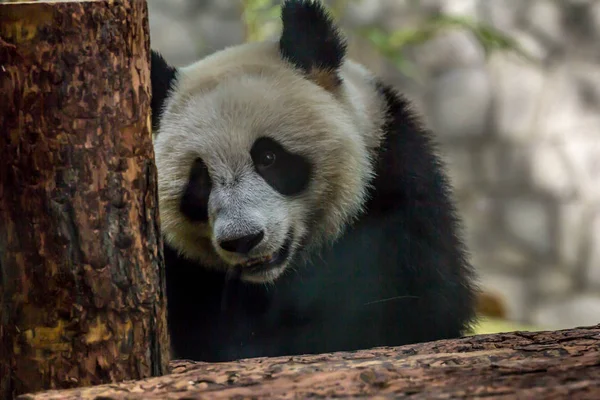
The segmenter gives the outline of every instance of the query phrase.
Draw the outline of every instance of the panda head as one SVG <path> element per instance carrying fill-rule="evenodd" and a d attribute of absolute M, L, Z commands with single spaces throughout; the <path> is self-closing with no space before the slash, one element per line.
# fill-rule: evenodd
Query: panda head
<path fill-rule="evenodd" d="M 157 169 L 162 230 L 167 243 L 187 258 L 194 259 L 209 267 L 238 272 L 241 279 L 250 282 L 272 282 L 294 261 L 311 249 L 335 239 L 362 209 L 372 169 L 364 138 L 345 86 L 342 71 L 345 54 L 344 40 L 321 5 L 311 1 L 285 1 L 282 7 L 283 30 L 278 41 L 246 44 L 225 49 L 184 68 L 170 68 L 160 56 L 152 54 L 153 109 L 158 109 L 154 142 Z"/>

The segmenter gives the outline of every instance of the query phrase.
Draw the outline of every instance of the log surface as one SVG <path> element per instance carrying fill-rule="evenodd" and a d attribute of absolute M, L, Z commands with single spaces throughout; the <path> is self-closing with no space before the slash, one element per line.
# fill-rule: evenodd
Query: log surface
<path fill-rule="evenodd" d="M 140 399 L 245 398 L 262 399 L 324 397 L 409 397 L 413 399 L 437 399 L 485 397 L 497 398 L 584 399 L 600 399 L 600 325 L 593 327 L 551 332 L 521 332 L 474 336 L 453 340 L 446 340 L 392 348 L 381 348 L 363 351 L 292 357 L 264 358 L 214 364 L 177 361 L 172 362 L 173 374 L 141 381 L 58 392 L 54 391 L 21 397 L 28 400 L 73 399 Z"/>
<path fill-rule="evenodd" d="M 162 245 L 159 229 L 156 180 L 150 118 L 149 28 L 146 1 L 119 0 L 115 1 L 0 3 L 0 400 L 21 393 L 57 388 L 67 388 L 161 375 L 168 370 L 168 354 Z"/>

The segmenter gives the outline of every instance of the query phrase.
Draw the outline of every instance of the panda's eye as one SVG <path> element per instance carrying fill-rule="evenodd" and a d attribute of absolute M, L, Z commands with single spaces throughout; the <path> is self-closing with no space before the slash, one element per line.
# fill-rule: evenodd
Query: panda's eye
<path fill-rule="evenodd" d="M 302 155 L 295 153 L 284 147 L 274 139 L 266 137 L 260 137 L 253 144 L 250 150 L 250 154 L 257 174 L 261 176 L 271 187 L 281 194 L 287 196 L 292 196 L 297 195 L 306 189 L 310 181 L 312 168 L 312 165 L 309 159 Z"/>
<path fill-rule="evenodd" d="M 274 152 L 267 150 L 268 151 L 263 151 L 259 156 L 259 157 L 257 161 L 257 167 L 266 168 L 267 168 L 274 164 L 276 159 L 276 156 Z"/>

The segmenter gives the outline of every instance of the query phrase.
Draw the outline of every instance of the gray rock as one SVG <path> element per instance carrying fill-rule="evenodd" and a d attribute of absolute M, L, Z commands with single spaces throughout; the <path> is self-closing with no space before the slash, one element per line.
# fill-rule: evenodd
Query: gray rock
<path fill-rule="evenodd" d="M 520 145 L 510 142 L 498 142 L 494 141 L 482 147 L 479 153 L 479 158 L 481 167 L 478 171 L 478 176 L 481 181 L 487 187 L 491 187 L 494 193 L 503 193 L 504 195 L 515 192 L 520 193 L 530 186 L 529 173 L 529 159 L 530 145 Z"/>
<path fill-rule="evenodd" d="M 491 25 L 500 30 L 510 33 L 513 29 L 518 28 L 518 22 L 519 18 L 527 9 L 529 1 L 517 0 L 482 0 L 479 1 L 477 11 L 481 20 Z"/>
<path fill-rule="evenodd" d="M 461 30 L 453 30 L 437 36 L 419 46 L 417 51 L 414 52 L 415 62 L 421 67 L 425 68 L 430 74 L 435 75 L 446 72 L 451 68 L 465 68 L 482 66 L 485 62 L 485 54 L 483 49 L 472 32 Z"/>
<path fill-rule="evenodd" d="M 381 9 L 380 11 L 382 18 L 375 24 L 386 30 L 393 31 L 400 29 L 415 28 L 419 26 L 419 21 L 423 15 L 425 9 L 429 8 L 427 4 L 422 5 L 424 8 L 416 7 L 414 5 L 414 1 L 410 0 L 395 0 L 391 1 L 387 0 L 381 2 Z"/>
<path fill-rule="evenodd" d="M 475 173 L 472 154 L 471 150 L 462 146 L 445 146 L 441 154 L 450 178 L 451 183 L 456 193 L 472 190 L 475 181 L 474 177 Z"/>
<path fill-rule="evenodd" d="M 567 51 L 572 54 L 577 54 L 580 46 L 584 51 L 597 52 L 597 36 L 599 27 L 597 25 L 597 17 L 594 13 L 594 3 L 597 3 L 597 0 L 573 0 L 561 2 L 561 20 L 565 33 L 567 45 Z M 579 46 L 569 46 L 570 42 L 575 42 Z M 576 52 L 569 51 L 574 49 Z"/>
<path fill-rule="evenodd" d="M 571 274 L 576 274 L 577 268 L 580 264 L 582 260 L 582 254 L 585 237 L 584 229 L 586 225 L 584 224 L 588 218 L 587 208 L 584 202 L 577 200 L 560 203 L 558 210 L 557 221 L 558 239 L 558 261 L 561 265 L 563 269 L 567 271 Z"/>
<path fill-rule="evenodd" d="M 563 199 L 572 198 L 576 192 L 576 188 L 574 172 L 568 162 L 561 146 L 544 143 L 535 144 L 531 149 L 531 158 L 530 156 L 532 182 L 535 186 L 559 198 Z"/>
<path fill-rule="evenodd" d="M 536 130 L 540 139 L 559 141 L 568 143 L 576 139 L 582 139 L 599 138 L 600 117 L 598 106 L 594 106 L 596 93 L 600 93 L 600 67 L 573 61 L 568 61 L 550 71 L 544 90 L 539 96 L 539 106 L 538 113 L 539 117 L 536 124 Z"/>
<path fill-rule="evenodd" d="M 590 5 L 590 13 L 591 25 L 595 27 L 596 35 L 597 38 L 600 38 L 600 2 L 596 1 L 594 3 Z"/>
<path fill-rule="evenodd" d="M 574 282 L 571 274 L 557 266 L 551 265 L 542 265 L 531 278 L 532 284 L 532 290 L 536 295 L 543 299 L 550 299 L 559 297 L 563 298 L 571 293 L 574 288 Z"/>
<path fill-rule="evenodd" d="M 600 200 L 600 123 L 596 132 L 596 137 L 582 138 L 573 138 L 567 143 L 561 145 L 562 152 L 566 155 L 565 157 L 574 180 L 582 197 L 587 200 L 598 203 Z"/>
<path fill-rule="evenodd" d="M 535 0 L 531 6 L 527 14 L 527 25 L 530 30 L 545 40 L 555 44 L 562 44 L 565 38 L 561 17 L 561 11 L 556 1 L 548 0 Z"/>
<path fill-rule="evenodd" d="M 550 53 L 549 49 L 542 44 L 539 39 L 535 37 L 530 33 L 524 30 L 514 30 L 511 35 L 523 52 L 535 62 L 542 62 L 546 60 Z"/>
<path fill-rule="evenodd" d="M 241 21 L 242 15 L 242 3 L 237 1 L 221 1 L 217 0 L 212 2 L 211 6 L 208 10 L 215 19 L 226 20 L 234 20 Z M 198 3 L 204 3 L 202 2 L 211 3 L 205 1 L 198 1 Z"/>
<path fill-rule="evenodd" d="M 171 17 L 176 21 L 175 26 L 180 25 L 185 22 L 189 22 L 190 18 L 194 17 L 198 13 L 209 7 L 214 2 L 212 1 L 168 0 L 170 1 L 160 0 L 147 0 L 149 15 L 156 14 Z"/>
<path fill-rule="evenodd" d="M 598 323 L 600 314 L 600 295 L 597 293 L 585 293 L 583 294 L 577 294 L 571 297 L 564 298 L 551 301 L 545 301 L 539 304 L 534 310 L 532 314 L 532 322 L 537 325 L 551 329 L 565 329 L 577 327 L 594 325 Z"/>
<path fill-rule="evenodd" d="M 479 136 L 485 134 L 487 130 L 487 119 L 489 114 L 491 102 L 491 91 L 487 72 L 481 68 L 464 68 L 449 71 L 433 81 L 428 99 L 428 112 L 431 118 L 432 127 L 443 140 L 447 137 L 466 137 Z"/>
<path fill-rule="evenodd" d="M 470 239 L 467 243 L 473 255 L 474 267 L 480 271 L 484 271 L 498 273 L 508 276 L 520 277 L 526 275 L 535 263 L 525 252 L 495 232 L 489 227 L 495 225 L 487 224 L 487 231 L 482 229 L 477 240 Z M 482 244 L 483 239 L 488 243 Z M 472 242 L 476 246 L 471 246 Z"/>
<path fill-rule="evenodd" d="M 446 14 L 456 16 L 467 17 L 472 19 L 476 19 L 478 14 L 478 0 L 453 0 L 451 1 L 444 1 L 440 8 L 443 13 Z"/>
<path fill-rule="evenodd" d="M 151 47 L 155 50 L 159 51 L 165 58 L 169 62 L 176 66 L 184 66 L 194 61 L 199 57 L 198 48 L 198 42 L 189 32 L 186 24 L 181 23 L 174 18 L 166 15 L 165 13 L 156 12 L 152 13 L 149 12 L 150 36 Z"/>
<path fill-rule="evenodd" d="M 532 250 L 539 254 L 547 254 L 554 246 L 550 230 L 551 224 L 551 217 L 547 205 L 541 200 L 530 198 L 516 198 L 505 201 L 505 205 L 504 214 L 507 233 Z"/>
<path fill-rule="evenodd" d="M 533 136 L 536 128 L 536 124 L 541 114 L 539 110 L 540 97 L 545 95 L 544 88 L 546 84 L 546 73 L 532 64 L 518 59 L 512 55 L 496 53 L 490 59 L 489 65 L 495 106 L 495 113 L 494 117 L 498 134 L 505 138 L 521 143 L 529 141 Z"/>
<path fill-rule="evenodd" d="M 381 17 L 382 11 L 382 0 L 357 0 L 349 2 L 344 11 L 344 22 L 350 27 L 354 27 L 366 25 L 376 24 Z"/>
<path fill-rule="evenodd" d="M 589 241 L 589 254 L 587 258 L 585 276 L 585 280 L 589 288 L 599 292 L 600 294 L 600 212 L 597 212 L 590 223 L 589 236 L 585 239 Z M 600 322 L 600 313 L 598 318 Z"/>
<path fill-rule="evenodd" d="M 208 13 L 199 15 L 191 27 L 194 37 L 200 38 L 205 45 L 202 50 L 203 56 L 223 49 L 229 46 L 235 45 L 243 43 L 245 39 L 244 26 L 240 19 L 232 20 L 228 20 L 215 18 L 213 14 Z"/>
<path fill-rule="evenodd" d="M 498 231 L 492 228 L 497 225 L 496 218 L 499 206 L 499 202 L 484 193 L 474 190 L 472 190 L 464 196 L 458 197 L 457 207 L 463 221 L 463 230 L 466 243 L 473 254 L 483 257 L 485 261 L 482 265 L 489 267 L 499 264 L 496 259 L 491 264 L 488 259 L 498 248 L 498 243 L 500 239 L 498 236 Z"/>
<path fill-rule="evenodd" d="M 448 0 L 419 0 L 418 7 L 422 9 L 424 13 L 438 12 L 449 3 Z M 385 0 L 391 3 L 393 3 L 388 0 Z M 452 0 L 455 1 L 459 1 L 457 0 Z M 415 3 L 414 1 L 413 4 Z"/>
<path fill-rule="evenodd" d="M 513 244 L 504 239 L 499 239 L 495 241 L 495 245 L 490 252 L 490 257 L 496 261 L 496 264 L 500 266 L 502 271 L 506 273 L 519 275 L 528 272 L 528 270 L 534 262 L 529 255 L 524 253 L 523 251 Z"/>
<path fill-rule="evenodd" d="M 600 107 L 600 68 L 598 62 L 584 61 L 580 61 L 576 62 L 569 62 L 567 70 L 573 79 L 572 83 L 577 91 L 580 105 L 583 110 L 597 114 L 597 112 Z"/>
<path fill-rule="evenodd" d="M 439 9 L 439 8 L 446 0 L 419 0 L 419 4 L 413 0 L 381 0 L 381 12 L 382 20 L 389 17 L 394 18 L 401 18 L 403 17 L 409 19 L 413 23 L 418 23 L 417 18 L 419 19 L 427 15 L 433 10 Z M 403 28 L 403 25 L 396 25 L 396 28 Z"/>

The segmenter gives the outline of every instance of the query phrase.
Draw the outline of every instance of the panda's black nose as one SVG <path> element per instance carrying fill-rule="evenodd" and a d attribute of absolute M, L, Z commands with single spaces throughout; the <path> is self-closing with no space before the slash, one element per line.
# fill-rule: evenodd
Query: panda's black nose
<path fill-rule="evenodd" d="M 221 248 L 229 252 L 244 254 L 248 253 L 261 242 L 264 237 L 264 231 L 260 231 L 260 232 L 244 236 L 234 239 L 219 241 L 219 244 Z"/>

